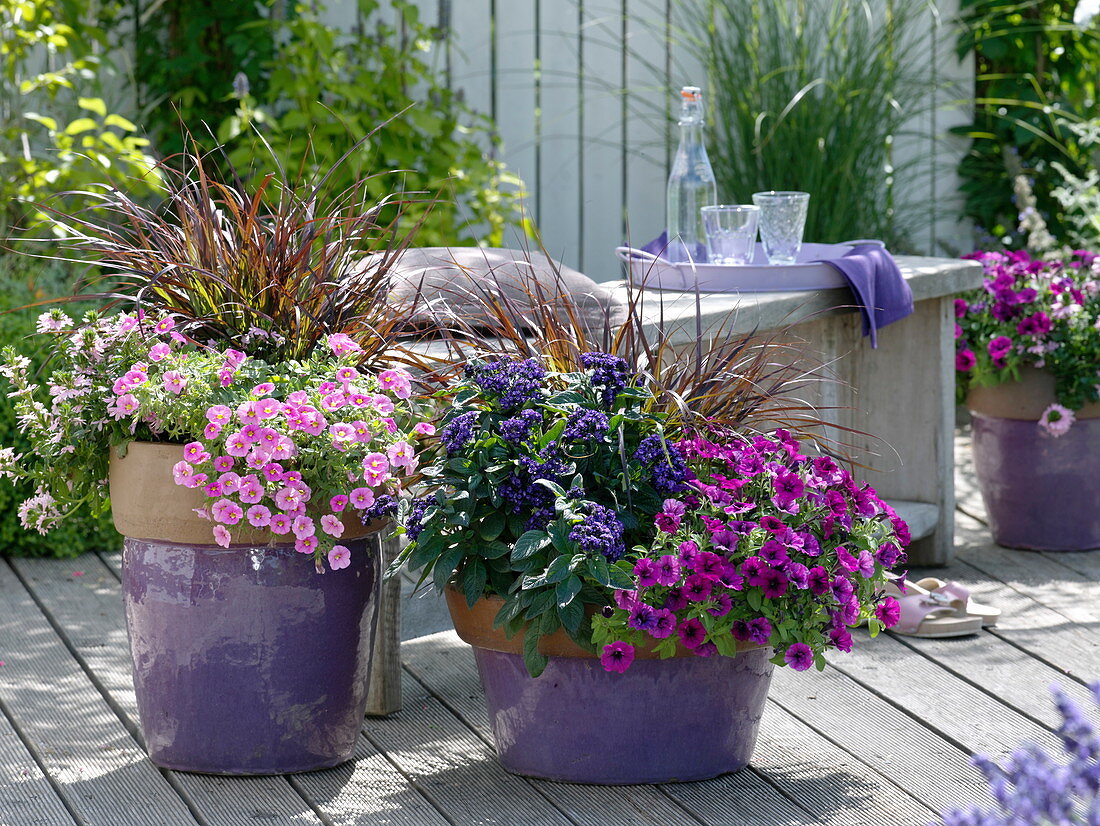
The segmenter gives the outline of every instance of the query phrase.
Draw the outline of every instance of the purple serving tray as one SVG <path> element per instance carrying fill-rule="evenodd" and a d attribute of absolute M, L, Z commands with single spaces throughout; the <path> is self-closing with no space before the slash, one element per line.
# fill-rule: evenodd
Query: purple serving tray
<path fill-rule="evenodd" d="M 844 257 L 856 244 L 885 244 L 876 240 L 858 240 L 835 244 L 804 243 L 796 263 L 791 265 L 769 265 L 761 244 L 757 243 L 753 262 L 745 265 L 720 265 L 707 263 L 675 264 L 644 251 L 628 247 L 617 247 L 616 255 L 628 264 L 632 283 L 646 288 L 665 290 L 715 292 L 753 292 L 798 291 L 841 288 L 847 286 L 847 282 L 838 270 L 821 261 Z"/>

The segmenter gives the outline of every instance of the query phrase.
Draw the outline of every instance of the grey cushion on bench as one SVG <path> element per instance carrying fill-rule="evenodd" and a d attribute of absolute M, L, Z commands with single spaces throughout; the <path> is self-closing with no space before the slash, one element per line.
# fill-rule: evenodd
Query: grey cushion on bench
<path fill-rule="evenodd" d="M 457 320 L 477 326 L 480 319 L 489 322 L 489 317 L 476 298 L 486 291 L 497 291 L 517 307 L 525 309 L 532 304 L 531 293 L 544 296 L 547 302 L 564 293 L 569 295 L 577 309 L 577 314 L 587 333 L 596 339 L 609 321 L 613 329 L 621 325 L 627 313 L 621 300 L 586 276 L 549 258 L 540 252 L 495 248 L 451 247 L 407 249 L 392 268 L 394 298 L 410 299 L 418 289 L 429 307 L 421 307 L 414 312 L 413 319 L 428 321 L 433 312 L 440 321 Z"/>

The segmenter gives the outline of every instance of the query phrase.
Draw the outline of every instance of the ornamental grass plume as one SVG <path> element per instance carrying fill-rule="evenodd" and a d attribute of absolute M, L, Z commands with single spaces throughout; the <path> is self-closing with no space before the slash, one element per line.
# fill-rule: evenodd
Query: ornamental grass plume
<path fill-rule="evenodd" d="M 1055 731 L 1062 743 L 1063 754 L 1054 756 L 1038 746 L 1027 744 L 1017 748 L 1001 765 L 982 755 L 974 756 L 973 761 L 985 777 L 996 805 L 995 809 L 970 808 L 950 810 L 943 815 L 942 826 L 1097 826 L 1100 822 L 1100 734 L 1093 719 L 1056 684 L 1050 688 L 1062 722 Z M 1090 686 L 1095 703 L 1100 707 L 1100 682 Z"/>

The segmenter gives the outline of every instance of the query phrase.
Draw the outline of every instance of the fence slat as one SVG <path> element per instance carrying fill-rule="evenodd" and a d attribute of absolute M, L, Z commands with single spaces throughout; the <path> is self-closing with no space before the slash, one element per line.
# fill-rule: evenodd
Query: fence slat
<path fill-rule="evenodd" d="M 538 124 L 536 118 L 535 52 L 537 28 L 534 2 L 498 2 L 495 6 L 496 101 L 497 123 L 504 145 L 504 159 L 511 170 L 522 177 L 530 190 L 537 178 L 537 147 Z M 522 244 L 521 240 L 505 237 L 505 246 Z M 526 205 L 527 211 L 533 211 L 533 200 Z"/>

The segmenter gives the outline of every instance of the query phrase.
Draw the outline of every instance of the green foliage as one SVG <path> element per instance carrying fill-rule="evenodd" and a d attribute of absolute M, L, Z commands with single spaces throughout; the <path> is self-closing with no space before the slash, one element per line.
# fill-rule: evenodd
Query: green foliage
<path fill-rule="evenodd" d="M 125 186 L 136 195 L 146 187 L 142 180 L 152 173 L 153 160 L 144 152 L 149 141 L 136 135 L 137 127 L 125 118 L 110 111 L 103 97 L 103 81 L 109 67 L 94 51 L 103 46 L 97 28 L 88 21 L 86 3 L 76 2 L 50 4 L 28 0 L 0 0 L 0 152 L 0 237 L 6 237 L 11 228 L 50 220 L 39 204 L 48 197 L 61 192 L 86 189 L 106 180 L 130 177 Z M 87 204 L 87 198 L 74 196 L 74 209 Z"/>
<path fill-rule="evenodd" d="M 48 537 L 22 529 L 17 514 L 18 505 L 34 494 L 34 485 L 27 481 L 15 483 L 4 481 L 0 486 L 0 552 L 11 555 L 70 557 L 90 551 L 109 551 L 121 548 L 121 539 L 113 528 L 109 515 L 75 514 Z M 68 278 L 57 265 L 43 267 L 32 259 L 8 255 L 0 258 L 0 312 L 57 296 L 68 291 Z M 24 338 L 35 331 L 36 309 L 26 309 L 0 316 L 0 347 L 13 346 L 26 350 Z M 0 394 L 0 444 L 15 448 L 17 453 L 27 453 L 30 443 L 18 432 L 13 404 L 6 394 Z M 38 370 L 44 363 L 43 353 L 34 353 L 31 368 Z"/>
<path fill-rule="evenodd" d="M 960 57 L 974 51 L 977 63 L 974 125 L 952 130 L 971 139 L 971 148 L 959 165 L 966 214 L 990 237 L 984 243 L 1016 247 L 1026 246 L 1026 236 L 1017 230 L 1018 207 L 1014 200 L 1013 180 L 1019 173 L 1031 177 L 1038 208 L 1054 237 L 1063 240 L 1075 222 L 1054 191 L 1065 177 L 1084 178 L 1093 162 L 1073 124 L 1098 115 L 1097 80 L 1100 75 L 1100 44 L 1095 27 L 1074 23 L 1077 0 L 962 0 L 963 27 L 957 44 Z"/>
<path fill-rule="evenodd" d="M 404 192 L 414 194 L 404 208 L 407 223 L 423 222 L 417 242 L 424 247 L 481 241 L 500 246 L 506 227 L 520 224 L 519 204 L 523 184 L 484 148 L 499 146 L 490 120 L 471 111 L 444 83 L 441 69 L 433 59 L 439 52 L 439 34 L 421 21 L 416 6 L 405 0 L 391 0 L 388 4 L 400 18 L 399 27 L 382 21 L 379 0 L 358 0 L 359 16 L 370 23 L 351 35 L 323 22 L 323 3 L 298 4 L 290 17 L 254 24 L 265 38 L 281 45 L 253 88 L 253 77 L 236 85 L 237 111 L 220 125 L 218 139 L 232 146 L 228 157 L 240 169 L 274 160 L 290 168 L 304 160 L 308 172 L 326 171 L 381 122 L 393 119 L 333 172 L 332 185 L 337 192 L 355 180 L 364 180 L 379 199 L 392 188 L 388 176 L 371 179 L 370 171 L 400 170 Z"/>
<path fill-rule="evenodd" d="M 767 0 L 684 0 L 688 43 L 704 59 L 709 81 L 708 148 L 720 192 L 732 203 L 748 203 L 752 192 L 772 189 L 809 191 L 813 197 L 804 237 L 824 243 L 856 238 L 880 238 L 897 250 L 910 247 L 909 236 L 927 220 L 928 205 L 894 193 L 929 158 L 916 140 L 901 153 L 895 149 L 912 132 L 914 119 L 927 109 L 930 83 L 913 71 L 927 46 L 917 16 L 928 13 L 925 0 L 867 4 L 856 0 L 802 0 L 790 3 Z"/>

